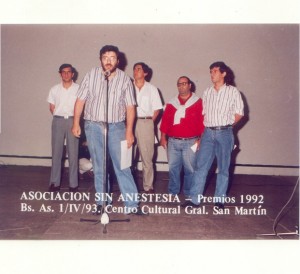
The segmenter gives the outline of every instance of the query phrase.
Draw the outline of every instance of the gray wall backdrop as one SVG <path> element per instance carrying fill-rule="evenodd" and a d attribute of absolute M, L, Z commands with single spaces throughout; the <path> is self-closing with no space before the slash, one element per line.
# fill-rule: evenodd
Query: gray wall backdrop
<path fill-rule="evenodd" d="M 59 82 L 58 67 L 65 62 L 73 64 L 79 72 L 78 83 L 91 68 L 99 65 L 99 49 L 106 44 L 115 44 L 125 54 L 127 61 L 125 72 L 132 76 L 132 65 L 138 61 L 145 61 L 153 70 L 152 83 L 159 88 L 165 102 L 177 94 L 176 81 L 179 76 L 187 74 L 194 82 L 197 89 L 196 94 L 202 96 L 203 90 L 210 85 L 209 66 L 212 62 L 222 60 L 230 66 L 235 74 L 235 81 L 245 100 L 246 110 L 246 118 L 237 135 L 240 150 L 235 152 L 236 173 L 288 175 L 298 175 L 298 169 L 291 167 L 299 165 L 299 25 L 157 25 L 1 25 L 1 110 L 0 161 L 5 164 L 32 165 L 50 165 L 50 160 L 42 157 L 51 157 L 51 117 L 46 100 L 50 87 Z M 166 162 L 165 150 L 158 148 L 157 162 Z M 167 170 L 167 164 L 158 164 L 158 170 Z M 20 156 L 34 156 L 28 158 L 4 157 L 5 155 Z"/>

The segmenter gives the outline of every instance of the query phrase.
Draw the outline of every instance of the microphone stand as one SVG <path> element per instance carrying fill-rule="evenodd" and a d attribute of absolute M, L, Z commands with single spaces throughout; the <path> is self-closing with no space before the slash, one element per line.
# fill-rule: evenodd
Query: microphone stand
<path fill-rule="evenodd" d="M 109 81 L 108 77 L 110 76 L 110 71 L 105 71 L 104 76 L 105 76 L 106 86 L 105 102 L 105 106 L 104 119 L 105 117 L 104 126 L 104 136 L 103 141 L 104 139 L 103 146 L 103 160 L 104 158 L 103 167 L 103 193 L 107 194 L 108 186 L 108 161 L 107 157 L 108 147 L 108 111 Z M 109 217 L 105 209 L 107 205 L 107 197 L 106 195 L 102 205 L 102 206 L 100 222 L 104 225 L 103 232 L 103 233 L 107 233 L 106 225 L 109 223 Z"/>
<path fill-rule="evenodd" d="M 106 82 L 105 107 L 105 111 L 104 116 L 105 120 L 104 125 L 104 136 L 103 141 L 104 139 L 103 150 L 103 160 L 104 158 L 103 167 L 103 193 L 107 194 L 108 184 L 108 156 L 107 158 L 108 152 L 108 109 L 109 87 L 109 79 L 108 79 L 111 73 L 108 69 L 104 74 Z M 103 201 L 100 220 L 93 220 L 81 218 L 79 222 L 95 222 L 95 224 L 99 223 L 100 222 L 104 225 L 103 232 L 104 234 L 108 233 L 106 227 L 109 222 L 130 222 L 130 219 L 114 220 L 110 220 L 108 215 L 106 211 L 105 210 L 107 203 L 107 196 L 105 196 L 105 200 Z"/>

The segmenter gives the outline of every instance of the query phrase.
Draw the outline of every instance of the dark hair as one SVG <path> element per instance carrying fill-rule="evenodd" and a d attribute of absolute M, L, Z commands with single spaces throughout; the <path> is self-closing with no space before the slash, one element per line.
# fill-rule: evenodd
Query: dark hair
<path fill-rule="evenodd" d="M 192 85 L 191 86 L 190 90 L 191 92 L 195 92 L 196 91 L 196 87 L 194 82 L 190 80 L 190 78 L 186 76 L 180 76 L 177 81 L 182 78 L 186 78 L 188 82 L 188 84 Z"/>
<path fill-rule="evenodd" d="M 217 67 L 219 68 L 221 73 L 227 72 L 228 68 L 226 64 L 224 62 L 218 61 L 219 62 L 214 62 L 214 63 L 210 65 L 210 69 L 212 69 L 216 67 Z"/>
<path fill-rule="evenodd" d="M 189 77 L 185 76 L 180 76 L 177 81 L 182 78 L 186 78 L 188 80 L 188 84 L 191 84 L 191 81 Z"/>
<path fill-rule="evenodd" d="M 151 72 L 151 70 L 149 66 L 143 62 L 138 62 L 134 64 L 133 68 L 134 70 L 136 66 L 141 65 L 142 68 L 144 73 L 148 73 L 147 74 Z"/>
<path fill-rule="evenodd" d="M 62 64 L 59 68 L 59 73 L 62 73 L 62 70 L 66 68 L 71 68 L 72 73 L 74 73 L 75 70 L 74 69 L 72 65 L 70 64 L 64 63 L 66 64 Z"/>
<path fill-rule="evenodd" d="M 111 45 L 107 45 L 103 46 L 100 50 L 100 56 L 101 58 L 103 54 L 110 51 L 115 52 L 117 56 L 117 59 L 119 59 L 119 53 L 120 55 L 118 47 Z"/>
<path fill-rule="evenodd" d="M 225 63 L 221 61 L 217 61 L 217 62 L 212 63 L 209 68 L 211 69 L 215 68 L 219 68 L 220 72 L 222 73 L 226 72 L 226 77 L 225 75 L 224 81 L 226 85 L 231 85 L 235 86 L 234 78 L 234 74 L 230 67 L 228 67 Z"/>

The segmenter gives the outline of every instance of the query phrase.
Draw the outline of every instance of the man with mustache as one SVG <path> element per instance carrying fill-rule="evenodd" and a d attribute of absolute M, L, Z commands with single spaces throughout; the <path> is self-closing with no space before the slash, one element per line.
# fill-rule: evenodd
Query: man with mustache
<path fill-rule="evenodd" d="M 180 172 L 183 167 L 184 175 L 183 194 L 184 192 L 186 202 L 181 206 L 185 207 L 193 194 L 190 189 L 196 163 L 196 153 L 201 135 L 204 129 L 202 111 L 202 100 L 192 92 L 192 81 L 186 76 L 182 76 L 178 78 L 177 83 L 178 94 L 170 100 L 166 107 L 162 117 L 162 121 L 160 126 L 161 134 L 160 144 L 167 152 L 169 168 L 169 181 L 168 190 L 169 194 L 176 195 L 180 193 L 181 182 L 180 181 Z"/>
<path fill-rule="evenodd" d="M 121 169 L 121 141 L 126 139 L 128 148 L 130 148 L 134 142 L 133 127 L 135 116 L 135 107 L 136 103 L 135 99 L 133 86 L 130 77 L 118 68 L 120 51 L 116 46 L 110 45 L 106 45 L 100 51 L 100 58 L 101 66 L 94 68 L 86 74 L 78 90 L 74 113 L 74 122 L 72 132 L 78 138 L 82 132 L 79 123 L 81 114 L 84 108 L 85 131 L 93 165 L 95 189 L 99 197 L 105 197 L 103 187 L 105 170 L 104 169 L 104 133 L 106 118 L 106 102 L 108 102 L 107 123 L 108 135 L 108 153 L 111 158 L 120 189 L 123 196 L 129 195 L 133 197 L 137 197 L 137 189 L 130 168 Z M 132 213 L 138 215 L 145 215 L 139 207 L 137 199 L 125 200 L 125 213 Z M 105 201 L 97 198 L 97 209 L 95 214 L 100 215 L 102 211 Z M 109 183 L 106 187 L 109 188 Z M 108 95 L 107 101 L 106 94 Z"/>

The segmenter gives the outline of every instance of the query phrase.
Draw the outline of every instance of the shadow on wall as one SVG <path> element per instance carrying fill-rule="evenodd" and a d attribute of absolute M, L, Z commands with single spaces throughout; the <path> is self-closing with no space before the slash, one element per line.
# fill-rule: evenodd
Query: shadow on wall
<path fill-rule="evenodd" d="M 125 71 L 126 67 L 127 67 L 128 63 L 126 56 L 123 52 L 119 52 L 119 62 L 118 67 L 120 70 Z"/>

